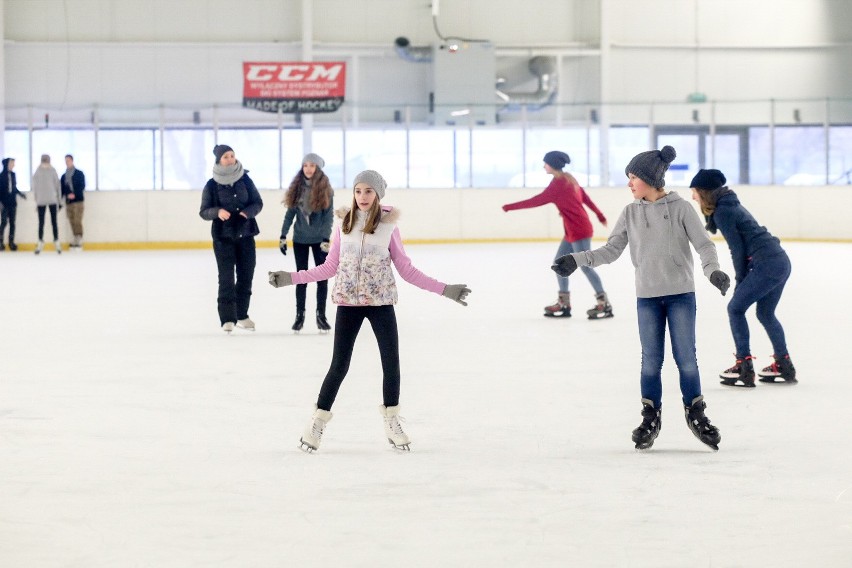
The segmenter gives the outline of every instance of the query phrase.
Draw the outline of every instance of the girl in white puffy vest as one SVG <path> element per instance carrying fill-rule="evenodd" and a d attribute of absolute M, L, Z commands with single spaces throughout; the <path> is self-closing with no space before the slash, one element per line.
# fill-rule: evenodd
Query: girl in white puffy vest
<path fill-rule="evenodd" d="M 399 414 L 400 371 L 398 327 L 393 305 L 397 303 L 397 290 L 391 262 L 403 279 L 420 288 L 449 298 L 466 306 L 465 298 L 471 292 L 465 284 L 447 285 L 428 276 L 415 267 L 405 252 L 399 230 L 396 225 L 400 211 L 379 204 L 388 186 L 381 175 L 373 170 L 366 170 L 355 176 L 352 206 L 336 213 L 343 221 L 335 229 L 330 249 L 324 263 L 312 269 L 292 273 L 281 271 L 268 273 L 270 284 L 276 287 L 320 281 L 335 277 L 331 300 L 338 305 L 335 322 L 333 359 L 320 391 L 313 416 L 300 440 L 300 448 L 310 452 L 318 449 L 325 426 L 332 418 L 331 407 L 348 370 L 356 338 L 365 318 L 369 321 L 377 338 L 383 371 L 383 404 L 380 408 L 388 441 L 396 448 L 408 450 L 411 441 L 401 426 Z"/>

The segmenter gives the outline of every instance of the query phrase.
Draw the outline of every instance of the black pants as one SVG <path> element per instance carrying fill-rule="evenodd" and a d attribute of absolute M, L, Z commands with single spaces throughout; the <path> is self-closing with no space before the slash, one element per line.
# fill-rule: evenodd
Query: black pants
<path fill-rule="evenodd" d="M 308 270 L 309 251 L 313 251 L 314 265 L 319 266 L 325 262 L 327 254 L 321 250 L 320 243 L 310 244 L 299 243 L 294 241 L 293 246 L 293 251 L 297 270 Z M 318 311 L 324 314 L 328 292 L 328 285 L 327 280 L 317 281 L 317 299 L 316 306 Z M 296 299 L 298 312 L 304 312 L 306 304 L 306 296 L 307 284 L 296 284 Z"/>
<path fill-rule="evenodd" d="M 9 236 L 8 241 L 11 245 L 15 241 L 16 221 L 16 212 L 17 208 L 16 205 L 11 207 L 5 206 L 0 207 L 0 242 L 2 242 L 6 227 L 8 222 L 9 230 Z"/>
<path fill-rule="evenodd" d="M 37 205 L 38 225 L 38 240 L 43 241 L 44 226 L 45 214 L 45 210 L 49 208 L 51 220 L 54 241 L 58 240 L 57 208 L 56 203 L 45 206 Z"/>
<path fill-rule="evenodd" d="M 355 307 L 339 306 L 336 313 L 333 357 L 330 368 L 321 387 L 316 407 L 325 410 L 330 410 L 349 368 L 355 342 L 364 319 L 369 320 L 377 340 L 383 369 L 383 402 L 386 407 L 399 405 L 400 379 L 399 344 L 397 323 L 394 306 L 381 306 Z"/>
<path fill-rule="evenodd" d="M 248 318 L 253 276 L 256 264 L 256 253 L 254 236 L 245 238 L 213 240 L 213 246 L 218 268 L 218 311 L 221 324 L 232 322 Z"/>

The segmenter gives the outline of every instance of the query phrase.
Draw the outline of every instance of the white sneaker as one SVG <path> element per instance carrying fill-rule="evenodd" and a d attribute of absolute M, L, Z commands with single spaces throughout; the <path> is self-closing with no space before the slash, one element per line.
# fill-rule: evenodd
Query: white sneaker
<path fill-rule="evenodd" d="M 35 251 L 34 251 L 36 255 L 40 254 L 40 253 L 44 248 L 44 241 L 40 239 L 37 243 Z"/>
<path fill-rule="evenodd" d="M 59 240 L 55 240 L 54 243 L 55 251 L 56 249 L 57 254 L 61 254 L 62 250 L 61 242 Z"/>
<path fill-rule="evenodd" d="M 245 318 L 237 321 L 237 327 L 247 330 L 251 331 L 255 331 L 255 325 L 253 321 L 249 318 Z"/>
<path fill-rule="evenodd" d="M 232 322 L 225 322 L 222 326 L 222 330 L 227 333 L 231 333 L 234 329 L 235 324 Z"/>
<path fill-rule="evenodd" d="M 333 417 L 332 412 L 316 408 L 313 414 L 311 420 L 300 439 L 300 449 L 308 453 L 318 450 L 325 427 Z"/>
<path fill-rule="evenodd" d="M 401 418 L 399 415 L 399 406 L 387 407 L 382 405 L 379 410 L 384 419 L 385 434 L 388 440 L 395 448 L 410 451 L 409 446 L 411 442 L 409 437 L 403 430 L 401 424 Z"/>

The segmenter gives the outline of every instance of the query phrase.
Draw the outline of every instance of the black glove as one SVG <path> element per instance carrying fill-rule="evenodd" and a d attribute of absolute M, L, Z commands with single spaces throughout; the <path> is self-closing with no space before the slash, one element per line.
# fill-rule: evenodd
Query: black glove
<path fill-rule="evenodd" d="M 285 237 L 281 237 L 279 241 L 279 248 L 282 254 L 286 256 L 287 252 L 287 241 Z"/>
<path fill-rule="evenodd" d="M 569 254 L 557 259 L 550 268 L 560 276 L 565 277 L 570 276 L 578 267 L 576 260 Z"/>
<path fill-rule="evenodd" d="M 321 251 L 325 253 L 328 253 L 330 249 L 330 241 L 328 240 L 323 240 L 320 246 Z"/>
<path fill-rule="evenodd" d="M 710 276 L 710 282 L 722 292 L 720 293 L 724 296 L 729 288 L 730 286 L 730 279 L 728 275 L 720 270 L 715 270 Z"/>

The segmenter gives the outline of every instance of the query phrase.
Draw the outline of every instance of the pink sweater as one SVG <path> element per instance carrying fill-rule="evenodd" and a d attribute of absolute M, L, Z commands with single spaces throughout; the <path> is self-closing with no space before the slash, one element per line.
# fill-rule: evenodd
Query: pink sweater
<path fill-rule="evenodd" d="M 415 267 L 405 251 L 399 230 L 396 226 L 392 233 L 389 248 L 391 260 L 400 276 L 406 281 L 420 288 L 441 295 L 447 285 L 428 276 Z M 339 224 L 335 229 L 329 252 L 324 263 L 312 269 L 291 273 L 293 284 L 304 284 L 329 279 L 336 276 L 340 258 L 341 230 Z M 339 304 L 346 306 L 352 306 L 352 304 Z"/>

